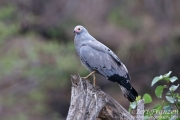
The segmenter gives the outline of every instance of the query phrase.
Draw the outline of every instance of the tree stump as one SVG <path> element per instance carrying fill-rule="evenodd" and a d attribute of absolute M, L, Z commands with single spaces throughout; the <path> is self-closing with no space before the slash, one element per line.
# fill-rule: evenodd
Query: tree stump
<path fill-rule="evenodd" d="M 133 116 L 124 108 L 116 101 L 111 97 L 107 94 L 101 90 L 96 86 L 91 85 L 88 80 L 83 80 L 79 77 L 75 75 L 73 75 L 71 79 L 72 83 L 71 97 L 71 101 L 68 113 L 67 118 L 66 120 L 135 120 L 135 117 Z"/>

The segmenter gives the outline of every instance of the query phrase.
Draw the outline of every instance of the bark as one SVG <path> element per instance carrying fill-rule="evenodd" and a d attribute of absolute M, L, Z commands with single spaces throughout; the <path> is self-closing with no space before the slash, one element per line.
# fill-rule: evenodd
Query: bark
<path fill-rule="evenodd" d="M 88 80 L 82 80 L 80 77 L 73 75 L 71 79 L 72 83 L 71 97 L 71 101 L 68 113 L 67 118 L 66 120 L 135 120 L 136 117 L 133 116 L 124 108 L 115 100 L 107 94 L 101 90 L 96 86 L 91 85 Z M 142 106 L 139 108 L 141 112 L 142 111 L 145 109 Z M 141 114 L 138 114 L 139 119 L 141 115 L 144 115 L 140 113 Z"/>
<path fill-rule="evenodd" d="M 136 112 L 137 116 L 137 120 L 144 120 L 144 100 L 139 100 L 138 103 L 137 110 L 137 114 Z"/>

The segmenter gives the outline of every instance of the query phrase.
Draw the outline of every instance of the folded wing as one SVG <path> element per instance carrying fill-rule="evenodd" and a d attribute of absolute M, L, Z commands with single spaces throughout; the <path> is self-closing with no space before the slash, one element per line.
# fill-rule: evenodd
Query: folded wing
<path fill-rule="evenodd" d="M 102 44 L 99 44 L 99 42 L 95 44 L 93 44 L 91 43 L 81 47 L 80 52 L 81 61 L 84 65 L 85 66 L 92 71 L 92 70 L 96 70 L 97 71 L 105 77 L 108 78 L 115 74 L 126 78 L 130 76 L 127 76 L 128 72 L 126 68 L 116 55 L 112 52 L 109 48 Z M 114 82 L 116 82 L 115 80 Z"/>

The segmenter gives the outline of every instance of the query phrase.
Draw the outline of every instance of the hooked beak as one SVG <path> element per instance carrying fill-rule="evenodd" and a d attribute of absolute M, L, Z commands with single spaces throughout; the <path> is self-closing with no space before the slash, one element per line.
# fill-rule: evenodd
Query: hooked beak
<path fill-rule="evenodd" d="M 74 31 L 73 29 L 73 33 L 76 33 L 75 29 Z"/>

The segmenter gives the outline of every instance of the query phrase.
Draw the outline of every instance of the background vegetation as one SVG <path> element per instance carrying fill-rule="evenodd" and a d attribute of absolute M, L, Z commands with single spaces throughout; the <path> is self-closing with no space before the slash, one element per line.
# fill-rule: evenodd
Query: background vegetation
<path fill-rule="evenodd" d="M 170 77 L 172 71 L 170 71 L 164 75 L 161 75 L 156 77 L 152 80 L 151 87 L 159 81 L 163 81 L 163 84 L 156 87 L 156 88 L 154 91 L 157 97 L 158 98 L 159 98 L 161 102 L 159 102 L 154 106 L 150 106 L 152 107 L 151 109 L 147 109 L 145 105 L 144 107 L 144 111 L 139 112 L 142 113 L 144 113 L 144 119 L 147 120 L 151 119 L 160 120 L 179 120 L 180 118 L 180 97 L 179 93 L 176 92 L 179 87 L 179 84 L 175 85 L 173 83 L 179 79 L 176 76 Z M 135 109 L 137 106 L 140 99 L 143 99 L 145 104 L 148 104 L 155 101 L 152 100 L 152 96 L 146 93 L 142 96 L 144 97 L 139 96 L 137 97 L 135 102 L 130 103 L 129 112 L 137 113 L 132 111 L 133 110 L 139 111 Z M 165 93 L 163 93 L 164 90 L 168 91 Z"/>
<path fill-rule="evenodd" d="M 151 93 L 155 105 L 160 100 L 155 97 L 154 88 L 162 82 L 159 82 L 151 88 L 151 82 L 154 76 L 166 73 L 171 70 L 172 74 L 180 78 L 180 7 L 180 0 L 175 0 L 171 1 L 167 0 L 138 0 L 134 1 L 120 0 L 109 1 L 95 0 L 90 1 L 78 0 L 77 1 L 71 0 L 1 0 L 0 3 L 0 120 L 54 120 L 65 119 L 68 111 L 71 86 L 70 75 L 79 73 L 82 77 L 89 73 L 80 63 L 75 51 L 73 42 L 74 36 L 72 32 L 75 26 L 79 24 L 84 25 L 94 37 L 108 46 L 117 54 L 127 67 L 131 76 L 133 85 L 142 96 L 145 93 Z M 123 96 L 117 84 L 109 82 L 99 75 L 97 85 L 128 109 L 129 103 Z M 152 108 L 152 104 L 147 108 Z M 177 81 L 173 84 L 177 85 Z"/>

